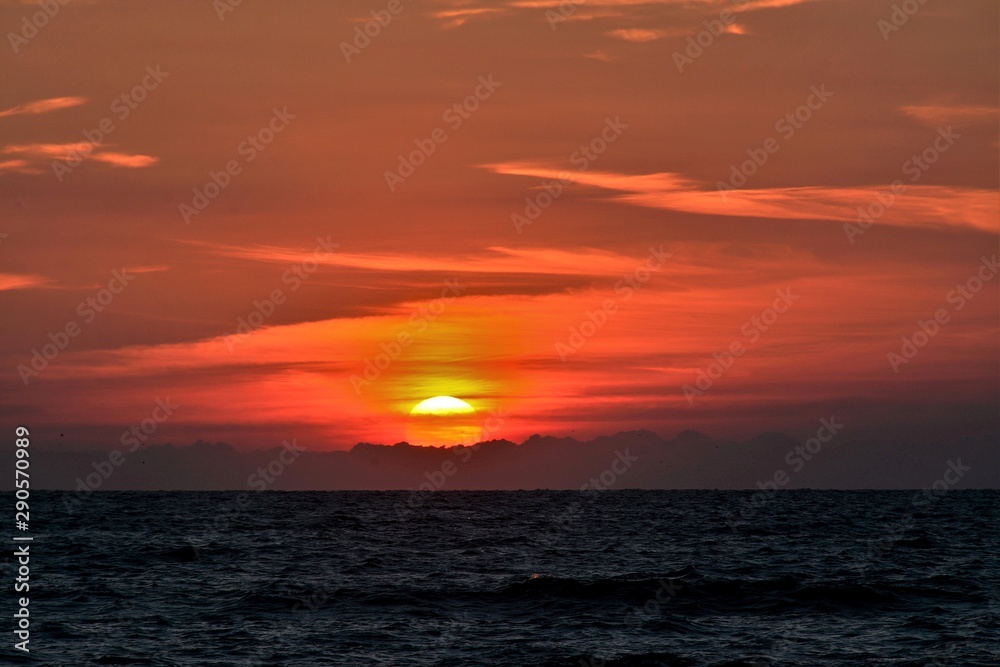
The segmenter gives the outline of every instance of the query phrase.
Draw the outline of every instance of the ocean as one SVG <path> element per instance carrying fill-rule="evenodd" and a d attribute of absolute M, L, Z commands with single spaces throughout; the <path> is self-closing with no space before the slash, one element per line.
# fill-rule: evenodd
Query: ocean
<path fill-rule="evenodd" d="M 595 492 L 267 492 L 35 492 L 31 496 L 31 649 L 25 663 L 73 667 L 95 665 L 199 666 L 382 665 L 525 667 L 925 665 L 993 666 L 1000 662 L 1000 531 L 997 521 L 1000 492 L 951 490 L 935 496 L 913 491 L 620 491 Z M 5 596 L 5 656 L 25 657 L 13 649 L 13 592 Z M 17 561 L 8 555 L 3 580 L 12 581 Z"/>

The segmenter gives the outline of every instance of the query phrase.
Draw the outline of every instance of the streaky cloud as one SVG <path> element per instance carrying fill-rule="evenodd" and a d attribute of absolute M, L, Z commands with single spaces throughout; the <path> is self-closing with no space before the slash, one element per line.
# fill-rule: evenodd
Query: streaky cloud
<path fill-rule="evenodd" d="M 606 172 L 570 172 L 528 163 L 507 163 L 483 166 L 496 173 L 568 181 L 579 185 L 626 192 L 611 199 L 625 204 L 708 215 L 767 218 L 857 222 L 861 210 L 889 196 L 889 184 L 846 187 L 820 186 L 709 190 L 694 180 L 677 173 L 621 174 Z M 966 187 L 923 185 L 904 185 L 904 191 L 894 196 L 877 222 L 907 227 L 946 228 L 960 227 L 992 232 L 1000 231 L 1000 206 L 994 190 Z"/>
<path fill-rule="evenodd" d="M 54 111 L 81 105 L 87 103 L 87 98 L 81 97 L 59 97 L 39 100 L 15 106 L 0 112 L 0 118 L 26 114 L 42 114 Z"/>

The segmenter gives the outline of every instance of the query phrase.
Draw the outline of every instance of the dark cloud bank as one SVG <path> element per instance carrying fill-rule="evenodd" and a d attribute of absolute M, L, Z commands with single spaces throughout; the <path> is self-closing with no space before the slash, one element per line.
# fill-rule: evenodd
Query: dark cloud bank
<path fill-rule="evenodd" d="M 717 440 L 690 430 L 668 440 L 648 431 L 624 432 L 583 442 L 570 438 L 533 436 L 521 444 L 495 439 L 472 447 L 428 448 L 399 443 L 391 446 L 360 443 L 348 451 L 299 451 L 295 446 L 240 453 L 225 443 L 198 442 L 190 446 L 156 445 L 129 452 L 62 452 L 50 449 L 35 450 L 32 460 L 32 487 L 38 489 L 93 490 L 407 490 L 578 489 L 585 488 L 700 489 L 815 488 L 848 489 L 929 488 L 944 483 L 949 488 L 1000 488 L 1000 454 L 995 433 L 927 446 L 902 443 L 894 444 L 852 439 L 833 422 L 827 422 L 837 434 L 820 426 L 816 438 L 799 442 L 779 433 L 766 434 L 744 442 Z"/>

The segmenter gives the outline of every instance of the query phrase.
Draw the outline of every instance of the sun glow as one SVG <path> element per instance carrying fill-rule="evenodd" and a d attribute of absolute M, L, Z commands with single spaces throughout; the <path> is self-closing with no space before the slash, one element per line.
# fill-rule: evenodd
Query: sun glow
<path fill-rule="evenodd" d="M 421 402 L 412 408 L 410 412 L 411 415 L 466 415 L 475 413 L 475 409 L 471 405 L 464 401 L 450 396 L 436 396 L 428 399 Z"/>
<path fill-rule="evenodd" d="M 427 446 L 450 446 L 458 444 L 474 444 L 481 434 L 481 427 L 476 409 L 468 403 L 455 397 L 440 395 L 422 401 L 411 409 L 407 421 L 407 437 L 411 444 Z"/>

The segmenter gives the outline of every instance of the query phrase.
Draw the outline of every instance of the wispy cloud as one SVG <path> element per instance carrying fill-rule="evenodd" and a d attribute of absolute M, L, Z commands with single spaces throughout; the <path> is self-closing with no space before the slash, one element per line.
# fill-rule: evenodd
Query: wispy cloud
<path fill-rule="evenodd" d="M 0 118 L 17 115 L 26 114 L 41 114 L 81 105 L 87 102 L 87 99 L 82 97 L 59 97 L 33 101 L 6 109 L 0 112 Z"/>
<path fill-rule="evenodd" d="M 751 0 L 745 3 L 736 3 L 731 0 L 582 0 L 577 4 L 592 7 L 607 7 L 616 8 L 671 5 L 678 5 L 684 7 L 702 7 L 707 11 L 713 11 L 716 7 L 720 10 L 728 8 L 734 11 L 750 11 L 760 9 L 768 9 L 779 8 L 819 1 L 817 0 Z M 557 8 L 564 4 L 567 0 L 511 0 L 507 3 L 509 7 L 525 8 Z"/>
<path fill-rule="evenodd" d="M 453 28 L 462 26 L 471 19 L 488 15 L 503 12 L 501 8 L 487 8 L 483 7 L 475 8 L 464 7 L 455 9 L 443 10 L 432 12 L 431 16 L 435 18 L 443 20 L 445 28 Z"/>
<path fill-rule="evenodd" d="M 737 11 L 744 11 L 760 9 L 769 9 L 786 7 L 818 1 L 819 0 L 752 0 L 746 4 L 733 7 Z M 730 4 L 723 0 L 718 4 Z"/>
<path fill-rule="evenodd" d="M 615 201 L 627 204 L 708 215 L 813 220 L 856 221 L 859 207 L 866 206 L 885 193 L 887 186 L 828 187 L 824 186 L 792 187 L 719 191 L 676 173 L 659 173 L 635 175 L 604 172 L 565 172 L 547 166 L 524 163 L 505 163 L 484 166 L 495 173 L 526 176 L 542 179 L 562 178 L 581 185 L 629 193 L 613 197 Z M 1000 230 L 1000 204 L 994 190 L 924 185 L 909 185 L 879 221 L 900 226 L 933 227 L 965 227 L 994 232 Z"/>
<path fill-rule="evenodd" d="M 75 160 L 81 158 L 90 159 L 121 168 L 145 168 L 160 162 L 158 157 L 141 154 L 130 154 L 105 150 L 100 144 L 92 144 L 88 142 L 64 143 L 37 143 L 9 145 L 0 150 L 0 153 L 25 156 L 36 161 L 34 165 L 23 159 L 18 159 L 0 163 L 0 173 L 5 170 L 23 173 L 42 173 L 43 169 L 38 169 L 39 162 L 47 160 Z"/>
<path fill-rule="evenodd" d="M 1000 115 L 1000 108 L 993 106 L 944 104 L 928 104 L 924 105 L 908 105 L 900 108 L 907 115 L 929 126 L 935 127 L 948 124 L 960 125 L 974 123 L 995 123 Z"/>
<path fill-rule="evenodd" d="M 596 50 L 596 51 L 583 55 L 583 57 L 597 60 L 608 63 L 618 62 L 620 58 L 612 55 L 603 50 Z"/>
<path fill-rule="evenodd" d="M 93 159 L 110 164 L 117 167 L 134 168 L 141 168 L 150 166 L 159 162 L 159 158 L 152 156 L 137 154 L 127 154 L 115 152 L 94 153 Z"/>
<path fill-rule="evenodd" d="M 511 248 L 495 246 L 487 248 L 485 252 L 461 257 L 420 255 L 396 253 L 332 253 L 320 261 L 326 265 L 386 271 L 410 271 L 582 275 L 612 275 L 635 268 L 637 258 L 599 249 L 587 248 L 568 250 L 545 248 Z M 212 253 L 221 256 L 266 262 L 285 263 L 299 262 L 313 256 L 298 249 L 274 246 L 240 246 L 200 244 L 186 240 L 188 244 L 203 245 Z"/>
<path fill-rule="evenodd" d="M 16 274 L 0 273 L 0 291 L 33 288 L 45 286 L 50 281 L 43 276 L 28 274 Z"/>
<path fill-rule="evenodd" d="M 783 8 L 819 0 L 748 0 L 744 3 L 731 0 L 572 0 L 493 0 L 487 7 L 485 3 L 477 3 L 477 7 L 472 7 L 463 0 L 447 1 L 449 8 L 430 13 L 432 17 L 445 21 L 444 28 L 455 28 L 463 25 L 473 18 L 493 18 L 518 12 L 534 12 L 545 13 L 544 19 L 552 20 L 551 13 L 556 13 L 558 21 L 577 22 L 599 19 L 621 19 L 634 23 L 637 16 L 662 11 L 664 5 L 677 7 L 680 11 L 691 12 L 693 17 L 702 14 L 706 17 L 728 10 L 734 12 L 749 12 L 757 10 Z M 626 27 L 607 32 L 609 36 L 633 42 L 653 41 L 664 37 L 690 34 L 691 25 L 680 25 L 673 29 Z M 743 27 L 732 24 L 726 27 L 726 33 L 745 34 Z M 366 17 L 360 20 L 370 20 Z"/>
<path fill-rule="evenodd" d="M 565 0 L 513 0 L 507 4 L 512 7 L 537 9 L 540 8 L 557 8 L 564 4 Z M 591 6 L 607 6 L 611 7 L 628 6 L 636 6 L 656 4 L 664 4 L 654 2 L 651 0 L 581 0 L 580 4 L 586 3 Z M 673 0 L 675 4 L 687 4 L 690 0 Z"/>
<path fill-rule="evenodd" d="M 608 35 L 625 41 L 641 43 L 658 40 L 671 34 L 677 34 L 670 31 L 654 29 L 628 28 L 611 30 L 607 33 Z"/>
<path fill-rule="evenodd" d="M 48 143 L 17 144 L 4 147 L 1 152 L 8 154 L 20 154 L 38 158 L 47 158 L 64 159 L 70 157 L 71 154 L 85 152 L 92 146 L 89 142 L 65 143 L 64 144 Z"/>
<path fill-rule="evenodd" d="M 26 160 L 16 159 L 0 162 L 0 173 L 6 172 L 25 173 L 39 173 L 40 170 L 30 167 Z"/>

